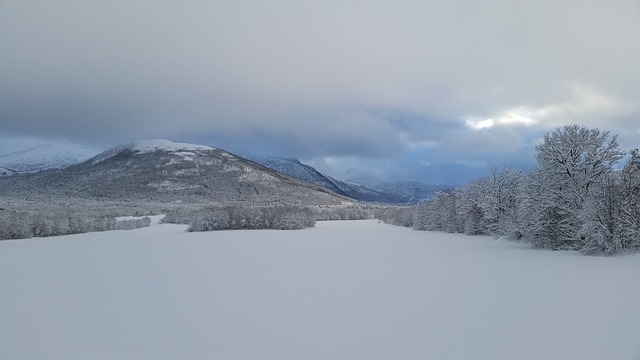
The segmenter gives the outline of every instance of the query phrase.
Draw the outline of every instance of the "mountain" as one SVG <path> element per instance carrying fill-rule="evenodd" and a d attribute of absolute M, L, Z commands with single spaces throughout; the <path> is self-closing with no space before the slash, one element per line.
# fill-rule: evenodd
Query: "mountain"
<path fill-rule="evenodd" d="M 197 145 L 177 143 L 166 140 L 151 140 L 120 146 L 101 153 L 81 163 L 62 169 L 29 174 L 20 174 L 0 179 L 0 187 L 17 197 L 35 199 L 81 199 L 105 201 L 204 204 L 220 204 L 241 203 L 253 205 L 297 204 L 320 205 L 343 204 L 354 201 L 321 187 L 284 175 L 220 149 Z"/>
<path fill-rule="evenodd" d="M 342 195 L 361 201 L 397 204 L 402 203 L 406 203 L 403 198 L 387 193 L 375 190 L 358 184 L 341 181 L 321 173 L 314 168 L 295 159 L 282 157 L 270 156 L 250 156 L 249 159 L 273 170 L 292 177 L 323 187 L 336 193 Z"/>
<path fill-rule="evenodd" d="M 438 192 L 449 188 L 450 187 L 411 180 L 399 180 L 397 181 L 383 181 L 373 185 L 373 188 L 381 192 L 391 194 L 400 199 L 405 203 L 410 204 L 415 204 L 430 199 Z"/>
<path fill-rule="evenodd" d="M 367 187 L 379 192 L 389 194 L 398 199 L 399 203 L 414 204 L 430 199 L 439 191 L 445 190 L 451 188 L 451 186 L 430 183 L 414 180 L 396 180 L 385 178 L 381 178 L 365 171 L 359 170 L 351 169 L 346 171 L 343 175 L 349 182 L 362 184 Z"/>
<path fill-rule="evenodd" d="M 289 176 L 317 185 L 328 189 L 338 194 L 348 196 L 341 188 L 336 185 L 332 179 L 319 172 L 314 168 L 308 165 L 301 163 L 298 159 L 272 156 L 249 156 L 248 159 L 264 166 L 270 169 Z"/>
<path fill-rule="evenodd" d="M 101 149 L 85 146 L 62 140 L 45 140 L 36 138 L 24 137 L 14 137 L 2 136 L 0 139 L 0 176 L 21 173 L 63 168 L 83 161 L 99 153 Z"/>

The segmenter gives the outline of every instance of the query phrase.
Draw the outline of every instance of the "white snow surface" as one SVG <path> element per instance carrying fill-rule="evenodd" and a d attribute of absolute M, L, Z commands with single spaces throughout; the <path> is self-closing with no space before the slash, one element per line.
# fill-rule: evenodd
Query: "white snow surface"
<path fill-rule="evenodd" d="M 588 257 L 576 253 L 535 250 L 519 244 L 490 238 L 418 231 L 381 224 L 376 221 L 349 221 L 341 222 L 319 222 L 315 228 L 296 231 L 234 231 L 185 233 L 185 226 L 164 224 L 141 229 L 0 242 L 0 359 L 583 359 L 640 359 L 640 256 Z"/>

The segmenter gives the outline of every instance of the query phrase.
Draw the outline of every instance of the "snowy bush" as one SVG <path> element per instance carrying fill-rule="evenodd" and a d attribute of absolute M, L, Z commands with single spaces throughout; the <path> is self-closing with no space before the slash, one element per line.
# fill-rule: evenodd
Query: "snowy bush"
<path fill-rule="evenodd" d="M 408 227 L 412 227 L 414 222 L 414 218 L 413 214 L 415 207 L 388 206 L 378 209 L 375 213 L 375 217 L 380 220 L 384 222 L 392 225 Z"/>
<path fill-rule="evenodd" d="M 193 232 L 194 231 L 201 231 L 224 230 L 232 229 L 230 222 L 230 212 L 228 208 L 208 208 L 202 211 L 197 212 L 189 223 L 189 227 L 187 231 Z"/>
<path fill-rule="evenodd" d="M 148 227 L 151 225 L 151 219 L 148 217 L 144 217 L 140 219 L 133 219 L 121 220 L 115 223 L 115 230 L 131 230 L 139 228 Z"/>
<path fill-rule="evenodd" d="M 315 221 L 309 211 L 302 211 L 299 209 L 294 210 L 290 209 L 280 208 L 275 211 L 271 218 L 271 228 L 279 230 L 296 230 L 315 226 Z"/>
<path fill-rule="evenodd" d="M 290 206 L 254 207 L 228 206 L 222 207 L 209 207 L 191 212 L 188 229 L 186 230 L 191 232 L 200 231 L 228 230 L 245 229 L 267 229 L 290 230 L 300 229 L 315 226 L 315 220 L 313 212 L 306 207 Z M 170 222 L 183 216 L 171 214 Z"/>
<path fill-rule="evenodd" d="M 362 220 L 374 218 L 374 210 L 376 206 L 365 204 L 354 204 L 356 205 L 338 206 L 325 206 L 314 209 L 314 216 L 317 221 L 338 220 Z"/>
<path fill-rule="evenodd" d="M 98 231 L 121 230 L 125 230 L 150 226 L 150 220 L 148 217 L 140 219 L 117 222 L 114 217 L 109 217 L 97 216 L 86 213 L 74 213 L 63 211 L 49 212 L 45 211 L 39 212 L 32 212 L 26 211 L 20 212 L 12 210 L 2 210 L 0 213 L 0 240 L 11 239 L 19 239 L 35 237 L 45 237 Z"/>
<path fill-rule="evenodd" d="M 161 223 L 174 224 L 189 224 L 199 210 L 179 208 L 167 212 L 165 216 L 162 218 Z"/>
<path fill-rule="evenodd" d="M 33 236 L 33 233 L 29 222 L 29 218 L 28 214 L 9 210 L 2 210 L 0 213 L 0 240 L 9 239 L 16 239 L 29 238 Z"/>

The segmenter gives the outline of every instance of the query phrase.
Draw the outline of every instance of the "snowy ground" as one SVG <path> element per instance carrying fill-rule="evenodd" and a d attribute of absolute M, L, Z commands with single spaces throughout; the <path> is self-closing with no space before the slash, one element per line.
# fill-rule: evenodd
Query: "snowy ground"
<path fill-rule="evenodd" d="M 588 257 L 573 253 L 534 250 L 512 243 L 480 237 L 421 232 L 380 224 L 375 221 L 321 222 L 315 228 L 297 231 L 234 231 L 185 234 L 185 226 L 159 225 L 144 229 L 0 242 L 0 359 L 528 359 L 640 359 L 640 256 Z"/>

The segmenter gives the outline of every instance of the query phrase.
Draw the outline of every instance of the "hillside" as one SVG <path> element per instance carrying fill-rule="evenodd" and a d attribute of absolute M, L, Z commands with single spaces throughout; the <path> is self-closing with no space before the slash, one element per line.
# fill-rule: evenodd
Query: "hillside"
<path fill-rule="evenodd" d="M 251 156 L 247 159 L 258 163 L 270 169 L 289 176 L 317 185 L 328 189 L 338 194 L 349 196 L 340 187 L 336 185 L 334 180 L 318 171 L 314 168 L 308 165 L 302 163 L 297 159 L 273 156 Z"/>
<path fill-rule="evenodd" d="M 391 194 L 371 189 L 365 186 L 350 182 L 345 182 L 323 174 L 311 166 L 302 163 L 296 159 L 271 156 L 253 156 L 248 158 L 267 167 L 273 170 L 307 182 L 323 187 L 334 192 L 360 201 L 396 204 L 407 203 L 406 196 Z"/>
<path fill-rule="evenodd" d="M 342 178 L 347 182 L 361 184 L 366 187 L 382 193 L 388 194 L 399 200 L 399 203 L 414 204 L 433 198 L 436 193 L 443 190 L 450 189 L 451 185 L 424 182 L 415 180 L 394 179 L 387 176 L 383 177 L 378 176 L 370 172 L 350 169 L 341 174 Z"/>

